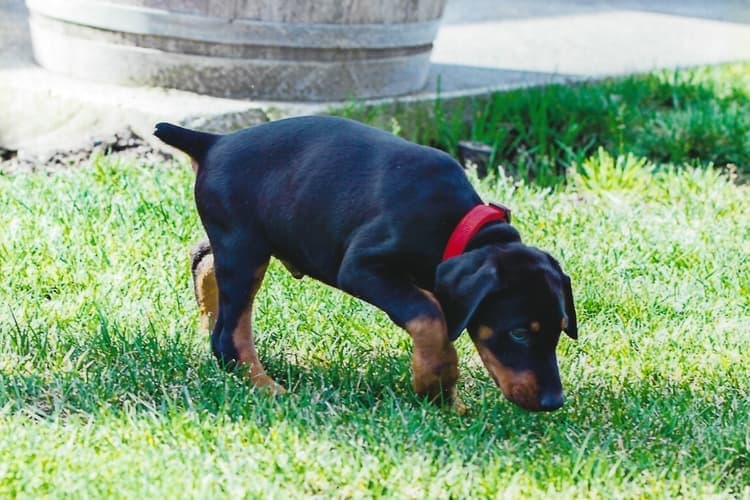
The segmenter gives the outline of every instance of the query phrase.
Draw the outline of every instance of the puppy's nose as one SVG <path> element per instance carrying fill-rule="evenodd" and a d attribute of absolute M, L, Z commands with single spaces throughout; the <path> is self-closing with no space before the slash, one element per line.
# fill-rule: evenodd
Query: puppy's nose
<path fill-rule="evenodd" d="M 564 403 L 564 397 L 562 392 L 551 392 L 543 395 L 539 402 L 540 410 L 545 411 L 552 411 L 560 408 Z"/>

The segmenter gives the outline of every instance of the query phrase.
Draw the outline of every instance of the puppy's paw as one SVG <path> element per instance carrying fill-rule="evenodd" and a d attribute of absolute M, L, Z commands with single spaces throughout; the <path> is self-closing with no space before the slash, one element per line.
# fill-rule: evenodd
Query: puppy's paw
<path fill-rule="evenodd" d="M 287 391 L 284 387 L 273 380 L 272 378 L 265 374 L 261 374 L 252 378 L 252 382 L 253 386 L 271 394 L 277 396 L 287 393 Z"/>
<path fill-rule="evenodd" d="M 468 408 L 458 396 L 454 393 L 452 400 L 450 408 L 454 412 L 459 415 L 463 416 L 468 413 Z"/>

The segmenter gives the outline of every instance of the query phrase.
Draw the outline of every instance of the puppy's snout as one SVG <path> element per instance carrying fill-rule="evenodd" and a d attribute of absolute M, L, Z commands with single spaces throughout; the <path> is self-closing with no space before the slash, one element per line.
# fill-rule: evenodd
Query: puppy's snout
<path fill-rule="evenodd" d="M 510 392 L 505 397 L 522 408 L 529 411 L 553 411 L 558 409 L 564 405 L 564 397 L 561 392 L 546 393 L 538 396 L 534 390 L 536 388 L 525 386 L 514 386 Z"/>
<path fill-rule="evenodd" d="M 539 401 L 539 409 L 542 411 L 553 411 L 558 409 L 563 406 L 565 399 L 562 392 L 555 392 L 553 393 L 548 393 L 542 395 Z"/>

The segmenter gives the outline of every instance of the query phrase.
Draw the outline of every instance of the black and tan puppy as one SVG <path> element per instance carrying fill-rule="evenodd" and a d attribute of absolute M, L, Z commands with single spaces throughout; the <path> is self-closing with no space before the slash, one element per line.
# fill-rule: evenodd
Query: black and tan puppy
<path fill-rule="evenodd" d="M 458 368 L 453 341 L 467 328 L 489 373 L 508 399 L 528 410 L 554 410 L 564 403 L 555 349 L 563 329 L 573 339 L 578 335 L 570 280 L 549 254 L 524 244 L 501 210 L 484 205 L 457 162 L 443 152 L 408 142 L 382 131 L 348 120 L 331 117 L 300 117 L 268 123 L 227 135 L 211 135 L 163 123 L 156 125 L 155 136 L 190 155 L 196 170 L 195 194 L 198 211 L 211 243 L 195 253 L 198 296 L 205 311 L 215 308 L 216 297 L 210 297 L 214 269 L 219 292 L 219 308 L 212 334 L 212 348 L 218 359 L 244 366 L 252 384 L 284 390 L 267 375 L 258 358 L 251 329 L 252 303 L 271 256 L 277 257 L 297 275 L 308 275 L 368 302 L 385 311 L 396 324 L 406 329 L 413 339 L 413 383 L 415 391 L 432 399 L 454 399 Z M 201 259 L 212 253 L 213 263 Z"/>

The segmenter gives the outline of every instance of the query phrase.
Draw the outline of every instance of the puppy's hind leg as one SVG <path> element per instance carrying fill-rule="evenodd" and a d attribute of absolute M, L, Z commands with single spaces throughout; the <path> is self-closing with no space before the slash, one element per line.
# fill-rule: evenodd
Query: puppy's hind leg
<path fill-rule="evenodd" d="M 191 268 L 193 280 L 194 291 L 200 314 L 200 333 L 211 332 L 213 329 L 218 317 L 218 304 L 219 300 L 216 280 L 213 254 L 208 240 L 204 240 L 197 244 L 190 250 Z"/>
<path fill-rule="evenodd" d="M 242 369 L 244 375 L 254 386 L 266 388 L 277 394 L 285 392 L 284 388 L 268 376 L 258 356 L 254 341 L 252 327 L 252 307 L 254 298 L 261 284 L 267 268 L 270 257 L 270 253 L 265 246 L 243 234 L 236 234 L 231 237 L 223 237 L 218 241 L 232 241 L 232 246 L 213 245 L 214 261 L 219 292 L 219 318 L 212 334 L 212 347 L 215 355 L 222 363 Z"/>

